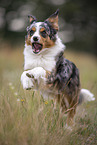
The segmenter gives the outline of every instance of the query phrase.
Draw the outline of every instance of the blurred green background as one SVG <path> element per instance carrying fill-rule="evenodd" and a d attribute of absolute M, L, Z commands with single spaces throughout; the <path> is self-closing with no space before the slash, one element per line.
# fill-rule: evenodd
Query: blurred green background
<path fill-rule="evenodd" d="M 12 46 L 7 48 L 14 48 L 20 45 L 23 45 L 24 43 L 27 25 L 29 25 L 27 16 L 30 14 L 36 16 L 38 21 L 43 21 L 53 13 L 59 8 L 60 11 L 59 16 L 59 29 L 60 27 L 59 35 L 64 43 L 65 43 L 68 49 L 72 49 L 78 51 L 84 51 L 90 53 L 97 54 L 97 0 L 92 0 L 94 1 L 88 0 L 38 0 L 0 0 L 0 49 L 3 49 L 8 46 L 5 45 L 8 45 Z"/>

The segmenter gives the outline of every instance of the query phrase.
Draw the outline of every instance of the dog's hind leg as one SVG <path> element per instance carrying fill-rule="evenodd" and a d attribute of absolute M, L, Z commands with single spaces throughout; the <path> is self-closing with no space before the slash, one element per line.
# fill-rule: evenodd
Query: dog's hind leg
<path fill-rule="evenodd" d="M 67 124 L 68 126 L 72 126 L 74 123 L 74 118 L 76 111 L 76 107 L 72 107 L 74 108 L 70 108 L 69 113 L 68 111 Z"/>
<path fill-rule="evenodd" d="M 74 123 L 74 117 L 76 113 L 76 109 L 78 102 L 78 97 L 75 96 L 71 102 L 70 101 L 70 106 L 68 110 L 67 108 L 68 115 L 67 120 L 67 124 L 68 126 L 72 126 Z"/>

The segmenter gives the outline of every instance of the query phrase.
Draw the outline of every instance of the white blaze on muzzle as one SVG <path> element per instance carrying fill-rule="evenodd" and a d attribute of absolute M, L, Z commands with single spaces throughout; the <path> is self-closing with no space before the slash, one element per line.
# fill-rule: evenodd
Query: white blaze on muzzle
<path fill-rule="evenodd" d="M 34 34 L 31 38 L 31 43 L 35 42 L 33 38 L 37 37 L 38 39 L 37 43 L 38 42 L 40 41 L 40 30 L 42 22 L 37 22 L 35 25 L 36 30 Z"/>

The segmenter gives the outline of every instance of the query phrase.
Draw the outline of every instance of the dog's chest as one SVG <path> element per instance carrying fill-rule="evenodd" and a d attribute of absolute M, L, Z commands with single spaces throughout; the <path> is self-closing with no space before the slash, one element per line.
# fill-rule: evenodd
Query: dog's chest
<path fill-rule="evenodd" d="M 51 56 L 46 57 L 48 56 L 37 56 L 31 55 L 33 56 L 26 56 L 24 57 L 25 61 L 24 66 L 24 70 L 36 68 L 34 67 L 41 67 L 48 71 L 52 71 L 55 67 L 56 63 L 55 59 L 50 57 Z"/>

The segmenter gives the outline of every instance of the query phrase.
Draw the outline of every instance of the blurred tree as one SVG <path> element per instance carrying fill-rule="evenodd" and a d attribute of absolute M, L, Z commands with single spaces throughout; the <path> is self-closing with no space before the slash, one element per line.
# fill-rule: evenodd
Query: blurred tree
<path fill-rule="evenodd" d="M 95 0 L 94 1 L 88 0 L 83 1 L 81 0 L 0 0 L 0 39 L 2 38 L 5 40 L 11 41 L 11 44 L 15 39 L 16 44 L 18 42 L 23 42 L 25 33 L 26 27 L 29 23 L 28 22 L 27 15 L 30 14 L 35 15 L 39 21 L 43 21 L 44 20 L 52 14 L 58 8 L 60 9 L 59 20 L 60 30 L 59 34 L 65 44 L 66 42 L 68 47 L 73 47 L 77 50 L 82 50 L 90 52 L 97 54 L 97 38 L 96 40 L 97 32 L 97 1 Z"/>

